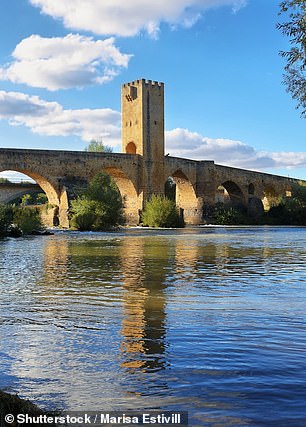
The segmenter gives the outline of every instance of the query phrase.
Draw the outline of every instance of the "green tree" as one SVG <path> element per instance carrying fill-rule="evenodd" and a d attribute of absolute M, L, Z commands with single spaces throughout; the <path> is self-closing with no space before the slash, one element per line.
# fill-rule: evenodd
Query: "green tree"
<path fill-rule="evenodd" d="M 92 179 L 84 193 L 71 202 L 71 225 L 82 231 L 89 230 L 93 230 L 97 231 L 110 228 L 123 222 L 123 202 L 119 191 L 116 185 L 109 175 L 103 173 L 99 173 Z"/>
<path fill-rule="evenodd" d="M 291 197 L 283 197 L 280 202 L 278 206 L 274 206 L 267 212 L 265 220 L 270 224 L 281 225 L 306 225 L 306 186 L 298 185 L 293 187 Z"/>
<path fill-rule="evenodd" d="M 36 196 L 36 204 L 44 204 L 48 203 L 48 198 L 46 194 L 44 193 L 38 193 Z"/>
<path fill-rule="evenodd" d="M 9 232 L 9 230 L 13 220 L 13 210 L 11 206 L 0 203 L 0 237 L 6 236 Z"/>
<path fill-rule="evenodd" d="M 32 204 L 33 200 L 31 195 L 30 194 L 26 194 L 22 196 L 21 200 L 21 204 L 22 206 L 26 206 Z"/>
<path fill-rule="evenodd" d="M 305 0 L 285 0 L 280 3 L 280 14 L 285 16 L 286 21 L 278 24 L 277 27 L 285 36 L 289 37 L 289 40 L 291 47 L 288 51 L 281 51 L 280 53 L 286 60 L 284 80 L 287 90 L 291 95 L 293 99 L 297 100 L 297 108 L 302 108 L 301 116 L 306 118 L 306 76 L 305 72 L 306 68 L 306 4 Z"/>
<path fill-rule="evenodd" d="M 40 216 L 39 210 L 37 208 L 33 208 L 23 206 L 14 208 L 13 221 L 14 225 L 18 227 L 22 232 L 22 234 L 30 234 L 37 231 L 38 232 L 42 230 L 43 228 L 42 222 Z"/>
<path fill-rule="evenodd" d="M 102 139 L 98 140 L 92 139 L 89 143 L 87 147 L 86 146 L 85 151 L 90 152 L 100 152 L 109 153 L 113 152 L 113 151 L 112 147 L 104 144 Z"/>
<path fill-rule="evenodd" d="M 166 197 L 162 196 L 153 195 L 150 201 L 146 202 L 145 208 L 142 215 L 142 221 L 143 225 L 153 227 L 183 227 L 184 223 L 182 219 L 179 214 L 178 208 L 176 206 L 175 202 L 171 200 Z"/>

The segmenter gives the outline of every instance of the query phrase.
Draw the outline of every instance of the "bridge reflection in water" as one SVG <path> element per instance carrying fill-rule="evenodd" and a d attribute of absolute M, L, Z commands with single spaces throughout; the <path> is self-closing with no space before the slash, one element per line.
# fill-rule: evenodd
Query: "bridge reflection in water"
<path fill-rule="evenodd" d="M 120 367 L 144 371 L 153 371 L 165 368 L 166 360 L 165 352 L 167 346 L 165 342 L 166 336 L 166 309 L 165 280 L 168 266 L 170 266 L 170 259 L 167 255 L 170 249 L 166 246 L 161 248 L 154 246 L 150 240 L 144 239 L 131 238 L 124 240 L 120 250 L 124 292 L 123 297 L 123 316 L 121 332 L 123 337 L 121 348 L 123 359 Z"/>

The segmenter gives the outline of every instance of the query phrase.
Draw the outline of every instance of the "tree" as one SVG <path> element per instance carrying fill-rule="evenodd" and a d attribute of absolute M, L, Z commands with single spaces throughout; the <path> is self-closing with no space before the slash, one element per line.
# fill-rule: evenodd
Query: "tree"
<path fill-rule="evenodd" d="M 101 172 L 92 179 L 84 193 L 71 202 L 71 225 L 82 231 L 89 230 L 99 231 L 110 228 L 123 222 L 123 202 L 118 188 L 109 175 Z"/>
<path fill-rule="evenodd" d="M 85 151 L 90 152 L 100 152 L 109 153 L 113 152 L 113 151 L 112 147 L 104 144 L 102 139 L 98 140 L 92 139 L 89 143 L 87 147 L 86 146 Z"/>
<path fill-rule="evenodd" d="M 21 205 L 24 206 L 30 205 L 33 202 L 31 194 L 26 194 L 22 196 L 21 201 Z"/>
<path fill-rule="evenodd" d="M 0 237 L 6 236 L 8 234 L 13 218 L 13 210 L 11 206 L 0 203 Z"/>
<path fill-rule="evenodd" d="M 147 202 L 144 210 L 142 216 L 142 221 L 143 225 L 153 227 L 183 227 L 184 223 L 181 217 L 174 201 L 170 200 L 166 197 L 161 196 L 153 195 L 150 201 Z"/>
<path fill-rule="evenodd" d="M 285 0 L 280 3 L 280 14 L 284 14 L 287 18 L 286 22 L 278 23 L 277 27 L 285 36 L 289 37 L 289 41 L 292 47 L 287 51 L 281 51 L 280 54 L 286 59 L 287 63 L 285 66 L 284 83 L 287 88 L 287 92 L 291 93 L 292 98 L 297 100 L 297 108 L 302 108 L 301 116 L 306 117 L 306 41 L 306 0 Z"/>
<path fill-rule="evenodd" d="M 39 211 L 38 209 L 24 206 L 14 208 L 14 213 L 13 222 L 16 227 L 21 230 L 22 234 L 26 235 L 34 232 L 38 232 L 42 231 L 44 227 L 43 227 Z"/>

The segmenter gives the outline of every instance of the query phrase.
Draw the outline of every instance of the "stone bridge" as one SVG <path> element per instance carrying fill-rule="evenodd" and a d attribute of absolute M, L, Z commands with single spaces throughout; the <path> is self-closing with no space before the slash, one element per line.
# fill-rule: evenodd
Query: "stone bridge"
<path fill-rule="evenodd" d="M 77 189 L 83 186 L 98 172 L 104 171 L 113 177 L 125 201 L 125 213 L 128 224 L 138 224 L 140 212 L 146 200 L 144 196 L 147 190 L 144 172 L 145 164 L 142 156 L 135 154 L 94 153 L 75 151 L 36 150 L 20 149 L 1 149 L 0 151 L 0 172 L 10 170 L 23 173 L 35 180 L 46 194 L 51 205 L 58 207 L 59 222 L 64 228 L 69 226 L 68 216 L 69 200 L 73 198 Z M 159 177 L 163 189 L 167 179 L 171 176 L 176 184 L 176 203 L 183 211 L 186 223 L 193 224 L 200 224 L 203 220 L 203 206 L 213 205 L 218 201 L 230 200 L 234 203 L 239 203 L 251 209 L 260 201 L 267 206 L 276 197 L 289 195 L 293 185 L 301 182 L 294 179 L 273 175 L 217 165 L 212 161 L 196 161 L 174 157 L 164 156 L 164 171 Z"/>
<path fill-rule="evenodd" d="M 9 183 L 1 182 L 0 183 L 0 203 L 9 203 L 17 199 L 21 198 L 23 195 L 28 194 L 37 194 L 41 192 L 42 191 L 39 185 L 32 183 L 34 184 L 28 183 L 15 183 L 7 182 Z"/>
<path fill-rule="evenodd" d="M 128 224 L 138 224 L 143 207 L 153 194 L 164 194 L 166 181 L 170 176 L 176 184 L 176 202 L 184 216 L 185 222 L 191 224 L 200 224 L 203 220 L 203 209 L 214 204 L 218 201 L 244 205 L 252 214 L 269 207 L 279 196 L 290 196 L 292 186 L 301 182 L 296 179 L 218 165 L 208 160 L 198 161 L 173 157 L 164 154 L 164 84 L 142 79 L 122 85 L 122 153 L 97 153 L 74 151 L 39 150 L 21 149 L 0 149 L 0 172 L 10 170 L 23 173 L 34 179 L 46 194 L 50 205 L 54 205 L 57 217 L 55 222 L 64 227 L 69 227 L 68 213 L 70 200 L 75 196 L 77 189 L 83 186 L 98 172 L 104 171 L 113 177 L 124 199 L 126 220 Z"/>

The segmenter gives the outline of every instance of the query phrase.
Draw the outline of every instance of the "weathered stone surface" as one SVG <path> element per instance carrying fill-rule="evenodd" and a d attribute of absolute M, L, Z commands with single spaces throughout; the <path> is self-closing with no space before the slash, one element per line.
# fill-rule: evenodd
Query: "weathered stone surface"
<path fill-rule="evenodd" d="M 7 203 L 11 202 L 16 199 L 21 197 L 26 194 L 36 194 L 40 192 L 41 192 L 41 188 L 36 184 L 32 184 L 4 183 L 0 183 L 0 203 Z"/>

